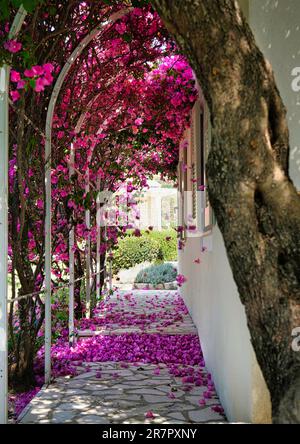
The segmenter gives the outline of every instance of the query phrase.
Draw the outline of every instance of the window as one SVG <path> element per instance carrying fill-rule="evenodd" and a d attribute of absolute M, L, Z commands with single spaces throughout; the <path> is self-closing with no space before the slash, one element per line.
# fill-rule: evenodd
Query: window
<path fill-rule="evenodd" d="M 179 161 L 178 168 L 178 227 L 185 227 L 184 212 L 184 194 L 185 188 L 184 190 L 185 183 L 183 167 L 183 161 Z M 179 237 L 181 241 L 185 241 L 185 230 L 181 231 Z"/>
<path fill-rule="evenodd" d="M 211 145 L 211 128 L 210 113 L 207 104 L 205 103 L 204 111 L 203 128 L 203 146 L 202 151 L 203 179 L 201 185 L 203 190 L 204 196 L 204 231 L 206 232 L 211 230 L 214 224 L 214 220 L 213 211 L 209 201 L 207 186 L 206 170 L 205 166 L 207 161 Z"/>
<path fill-rule="evenodd" d="M 211 230 L 214 222 L 213 219 L 213 212 L 209 202 L 207 188 L 207 183 L 205 167 L 209 152 L 211 141 L 211 132 L 209 111 L 207 105 L 202 106 L 199 100 L 195 106 L 195 111 L 193 115 L 193 125 L 191 130 L 193 139 L 192 150 L 192 186 L 193 216 L 197 230 L 203 233 Z"/>

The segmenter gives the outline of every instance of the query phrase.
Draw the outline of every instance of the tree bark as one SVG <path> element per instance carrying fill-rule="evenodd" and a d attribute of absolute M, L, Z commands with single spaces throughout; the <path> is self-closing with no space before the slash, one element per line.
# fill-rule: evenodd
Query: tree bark
<path fill-rule="evenodd" d="M 209 197 L 223 236 L 229 260 L 242 303 L 244 304 L 253 345 L 271 395 L 274 422 L 289 423 L 300 423 L 300 354 L 293 352 L 291 346 L 293 329 L 300 326 L 300 199 L 288 173 L 289 149 L 289 136 L 286 118 L 286 111 L 276 85 L 272 69 L 257 46 L 253 34 L 235 0 L 152 0 L 153 4 L 180 46 L 189 59 L 198 79 L 211 112 L 212 144 L 207 166 Z"/>

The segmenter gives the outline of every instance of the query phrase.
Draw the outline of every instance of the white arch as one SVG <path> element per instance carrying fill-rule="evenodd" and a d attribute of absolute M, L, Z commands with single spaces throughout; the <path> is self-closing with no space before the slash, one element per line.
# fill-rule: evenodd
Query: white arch
<path fill-rule="evenodd" d="M 99 25 L 90 32 L 80 43 L 73 52 L 62 69 L 54 87 L 48 107 L 45 132 L 46 136 L 45 147 L 45 181 L 46 197 L 45 226 L 45 383 L 49 385 L 51 378 L 51 265 L 52 261 L 51 232 L 51 153 L 52 131 L 52 127 L 55 105 L 64 81 L 75 61 L 89 43 L 100 34 L 103 27 L 118 20 L 130 12 L 134 8 L 126 8 L 111 15 L 107 21 Z"/>
<path fill-rule="evenodd" d="M 7 305 L 8 285 L 7 280 L 8 232 L 8 158 L 9 136 L 9 83 L 10 67 L 5 65 L 0 68 L 0 166 L 0 260 L 0 424 L 7 424 L 7 413 L 8 381 L 8 359 L 7 332 L 8 328 L 7 321 Z M 9 39 L 14 39 L 19 32 L 27 14 L 26 10 L 21 5 L 15 17 L 9 33 Z"/>

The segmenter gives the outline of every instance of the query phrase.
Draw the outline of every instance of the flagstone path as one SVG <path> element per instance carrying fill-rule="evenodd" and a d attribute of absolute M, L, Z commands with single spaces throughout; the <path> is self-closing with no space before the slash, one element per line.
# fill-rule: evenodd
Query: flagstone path
<path fill-rule="evenodd" d="M 205 405 L 199 405 L 199 401 L 205 397 L 207 386 L 197 386 L 189 382 L 183 383 L 182 377 L 171 375 L 169 366 L 162 363 L 154 364 L 142 362 L 90 362 L 77 365 L 77 377 L 60 377 L 50 386 L 41 390 L 20 415 L 19 423 L 51 423 L 116 424 L 143 423 L 166 424 L 206 423 L 225 422 L 224 416 L 219 412 L 222 410 L 216 394 L 205 400 Z M 197 335 L 196 329 L 181 299 L 176 292 L 156 291 L 135 291 L 131 292 L 118 292 L 108 299 L 98 316 L 101 321 L 92 329 L 86 329 L 82 334 L 86 336 L 96 335 L 101 336 L 129 333 L 172 335 Z M 206 371 L 200 363 L 189 370 L 206 375 Z M 174 304 L 180 305 L 174 313 Z M 161 313 L 162 321 L 157 321 Z M 188 371 L 188 366 L 182 366 Z"/>

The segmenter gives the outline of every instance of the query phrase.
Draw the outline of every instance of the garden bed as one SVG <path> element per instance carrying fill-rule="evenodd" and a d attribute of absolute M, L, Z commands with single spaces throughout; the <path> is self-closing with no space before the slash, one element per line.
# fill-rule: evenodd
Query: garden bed
<path fill-rule="evenodd" d="M 177 275 L 177 270 L 175 266 L 170 263 L 161 264 L 153 265 L 142 270 L 138 274 L 135 280 L 134 285 L 134 289 L 147 290 L 177 290 L 178 286 L 176 279 Z"/>
<path fill-rule="evenodd" d="M 135 283 L 134 285 L 134 289 L 145 290 L 177 290 L 178 288 L 177 282 L 175 281 L 173 282 L 158 284 L 154 285 L 156 284 Z"/>

